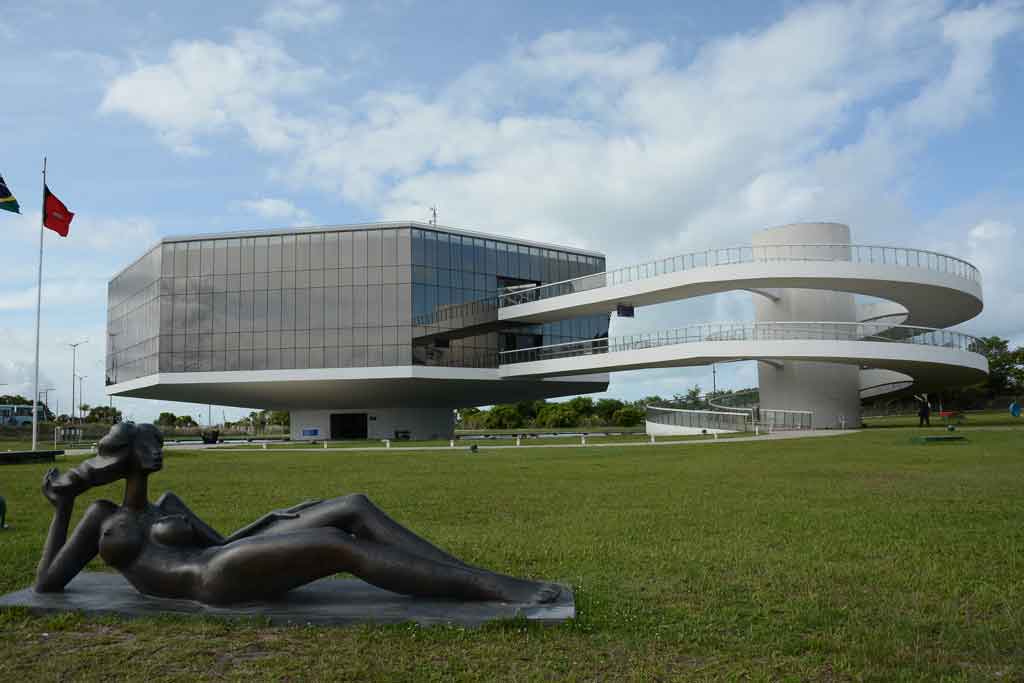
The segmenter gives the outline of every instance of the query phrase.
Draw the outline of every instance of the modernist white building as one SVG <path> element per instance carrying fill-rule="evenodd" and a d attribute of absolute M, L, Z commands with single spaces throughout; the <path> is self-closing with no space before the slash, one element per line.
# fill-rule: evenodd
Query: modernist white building
<path fill-rule="evenodd" d="M 165 238 L 111 280 L 108 292 L 107 393 L 116 395 L 291 411 L 293 438 L 437 438 L 451 435 L 454 407 L 572 395 L 607 389 L 607 375 L 590 373 L 570 378 L 502 378 L 497 366 L 500 351 L 608 336 L 607 312 L 530 324 L 497 320 L 498 292 L 572 279 L 605 270 L 603 254 L 417 223 L 376 224 L 245 232 Z M 479 323 L 450 340 L 426 337 L 422 322 L 465 305 L 467 312 L 479 310 L 485 301 Z"/>
<path fill-rule="evenodd" d="M 293 438 L 395 437 L 433 438 L 451 433 L 453 408 L 604 391 L 608 372 L 748 360 L 759 361 L 760 409 L 755 418 L 767 424 L 828 428 L 859 424 L 861 400 L 895 392 L 924 392 L 980 382 L 989 370 L 972 337 L 947 328 L 975 317 L 982 309 L 981 279 L 976 267 L 958 258 L 919 249 L 853 244 L 848 226 L 832 223 L 801 223 L 763 230 L 748 246 L 702 251 L 607 271 L 601 254 L 415 223 L 395 223 L 165 239 L 109 284 L 108 394 L 291 410 Z M 738 290 L 750 292 L 757 312 L 753 321 L 693 324 L 657 333 L 620 337 L 608 336 L 609 315 L 622 304 L 635 307 Z M 739 418 L 717 415 L 679 420 L 663 413 L 648 422 L 649 430 L 731 429 Z"/>

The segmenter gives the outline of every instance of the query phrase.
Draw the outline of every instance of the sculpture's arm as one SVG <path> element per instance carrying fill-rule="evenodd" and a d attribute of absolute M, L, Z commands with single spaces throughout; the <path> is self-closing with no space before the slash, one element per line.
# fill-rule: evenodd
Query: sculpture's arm
<path fill-rule="evenodd" d="M 110 501 L 96 501 L 91 504 L 69 540 L 67 534 L 75 499 L 71 495 L 52 498 L 48 495 L 55 507 L 55 511 L 37 570 L 35 588 L 36 592 L 60 592 L 98 552 L 100 533 L 103 522 L 119 508 Z M 55 475 L 52 469 L 44 481 L 44 490 Z"/>
<path fill-rule="evenodd" d="M 320 499 L 312 499 L 286 509 L 271 511 L 255 521 L 231 534 L 224 542 L 229 543 L 239 539 L 255 535 L 261 533 L 265 530 L 275 521 L 280 520 L 295 519 L 300 517 L 300 511 L 317 505 L 323 501 Z"/>
<path fill-rule="evenodd" d="M 205 547 L 221 545 L 227 542 L 225 538 L 189 509 L 182 499 L 172 492 L 166 492 L 156 501 L 156 506 L 166 513 L 185 515 L 192 527 L 198 544 Z"/>

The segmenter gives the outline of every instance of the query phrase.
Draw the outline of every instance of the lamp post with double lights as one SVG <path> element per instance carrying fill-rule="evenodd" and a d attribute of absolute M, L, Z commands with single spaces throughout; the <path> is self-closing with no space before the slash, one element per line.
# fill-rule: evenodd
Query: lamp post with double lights
<path fill-rule="evenodd" d="M 77 410 L 75 400 L 75 379 L 77 376 L 76 371 L 77 347 L 88 342 L 88 339 L 76 342 L 67 344 L 73 351 L 73 362 L 72 383 L 71 408 L 72 406 L 71 418 L 73 422 L 77 414 Z"/>
<path fill-rule="evenodd" d="M 79 381 L 79 401 L 83 400 L 83 381 L 88 377 L 85 375 L 78 375 L 77 377 Z M 82 424 L 84 421 L 84 415 L 81 414 L 82 411 L 79 411 L 79 424 Z"/>

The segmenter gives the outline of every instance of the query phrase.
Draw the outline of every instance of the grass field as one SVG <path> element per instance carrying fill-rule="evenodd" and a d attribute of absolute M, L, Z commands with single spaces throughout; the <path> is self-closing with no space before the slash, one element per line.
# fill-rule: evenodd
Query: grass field
<path fill-rule="evenodd" d="M 464 451 L 292 453 L 167 452 L 165 469 L 152 482 L 153 495 L 172 488 L 215 528 L 229 532 L 266 511 L 305 499 L 363 490 L 401 521 L 462 557 L 501 571 L 570 582 L 577 591 L 578 620 L 549 629 L 511 622 L 475 630 L 412 627 L 286 628 L 175 619 L 129 622 L 73 616 L 43 619 L 18 610 L 0 611 L 0 677 L 4 680 L 107 679 L 246 680 L 711 680 L 1024 680 L 1024 429 L 971 431 L 964 445 L 912 445 L 915 429 L 880 429 L 820 439 L 661 447 L 503 450 L 469 457 Z M 0 593 L 29 585 L 51 512 L 37 490 L 45 465 L 0 466 L 0 493 L 8 499 L 10 529 L 0 533 Z M 78 512 L 94 497 L 119 497 L 117 485 L 82 498 Z"/>
<path fill-rule="evenodd" d="M 1001 426 L 1024 427 L 1024 418 L 1016 418 L 1009 414 L 1008 410 L 991 410 L 987 411 L 970 411 L 963 413 L 962 426 Z M 870 427 L 918 427 L 919 419 L 916 415 L 898 415 L 866 418 L 865 423 Z M 944 427 L 947 421 L 936 412 L 931 415 L 931 428 Z"/>

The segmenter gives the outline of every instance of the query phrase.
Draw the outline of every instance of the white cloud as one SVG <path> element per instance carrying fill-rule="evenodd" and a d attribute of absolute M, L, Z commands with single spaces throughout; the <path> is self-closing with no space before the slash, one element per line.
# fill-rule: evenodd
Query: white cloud
<path fill-rule="evenodd" d="M 167 61 L 161 64 L 139 65 L 133 70 L 114 79 L 108 88 L 100 107 L 100 112 L 129 114 L 145 122 L 157 131 L 162 142 L 181 154 L 203 153 L 195 137 L 241 126 L 256 147 L 270 151 L 290 148 L 297 132 L 294 118 L 281 114 L 273 100 L 307 93 L 324 76 L 321 69 L 301 66 L 269 35 L 255 31 L 236 31 L 230 43 L 220 44 L 207 41 L 179 42 L 171 45 Z"/>
<path fill-rule="evenodd" d="M 97 293 L 102 292 L 105 300 L 106 281 L 102 280 L 92 280 L 76 278 L 68 279 L 48 276 L 44 282 L 43 291 L 44 304 L 56 304 L 60 306 L 72 306 L 76 304 L 95 302 Z M 4 289 L 0 298 L 0 311 L 36 311 L 37 287 L 33 286 L 29 288 L 17 289 Z"/>
<path fill-rule="evenodd" d="M 322 27 L 335 21 L 343 14 L 341 4 L 324 0 L 273 0 L 262 15 L 262 22 L 270 28 L 286 30 L 302 30 Z"/>
<path fill-rule="evenodd" d="M 239 210 L 258 215 L 268 219 L 276 220 L 297 221 L 308 221 L 312 218 L 310 213 L 286 199 L 265 197 L 251 200 L 239 200 L 232 203 L 233 207 Z"/>

